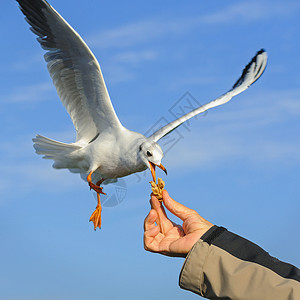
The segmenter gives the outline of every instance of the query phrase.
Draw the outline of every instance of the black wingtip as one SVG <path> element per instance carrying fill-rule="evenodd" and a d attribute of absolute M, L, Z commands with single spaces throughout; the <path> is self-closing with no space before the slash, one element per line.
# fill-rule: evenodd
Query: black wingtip
<path fill-rule="evenodd" d="M 252 59 L 246 66 L 243 71 L 242 75 L 241 76 L 233 86 L 232 89 L 233 89 L 242 84 L 244 80 L 244 79 L 247 74 L 251 66 L 254 62 L 256 65 L 258 56 L 264 53 L 267 53 L 263 47 L 262 49 L 260 49 Z M 263 66 L 261 65 L 259 69 L 256 71 L 256 75 L 259 74 L 259 76 L 250 84 L 253 84 L 264 72 L 266 66 L 265 64 L 264 69 L 262 73 L 260 73 L 260 71 Z"/>
<path fill-rule="evenodd" d="M 252 63 L 256 62 L 257 61 L 257 57 L 262 54 L 267 52 L 265 50 L 263 47 L 262 49 L 260 49 L 248 64 L 245 68 L 246 69 L 248 69 Z"/>
<path fill-rule="evenodd" d="M 267 51 L 263 48 L 261 49 L 257 52 L 256 56 L 261 54 Z"/>

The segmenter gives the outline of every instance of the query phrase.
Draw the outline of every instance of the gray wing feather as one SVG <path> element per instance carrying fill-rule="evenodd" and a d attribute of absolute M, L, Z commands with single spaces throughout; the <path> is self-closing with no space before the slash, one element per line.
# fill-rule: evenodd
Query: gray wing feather
<path fill-rule="evenodd" d="M 263 73 L 266 67 L 267 61 L 267 53 L 262 49 L 257 53 L 246 67 L 245 67 L 241 76 L 229 91 L 218 98 L 192 111 L 168 124 L 157 131 L 149 138 L 153 140 L 157 141 L 172 131 L 186 121 L 195 116 L 208 110 L 209 109 L 226 103 L 232 99 L 232 97 L 244 91 L 258 79 Z"/>
<path fill-rule="evenodd" d="M 110 100 L 101 71 L 99 64 L 93 54 L 85 43 L 73 28 L 44 0 L 17 0 L 23 13 L 26 17 L 26 21 L 31 25 L 31 31 L 39 37 L 37 38 L 43 49 L 47 50 L 45 57 L 48 69 L 59 96 L 70 116 L 77 132 L 76 142 L 80 143 L 88 143 L 96 134 L 105 130 L 110 127 L 118 127 L 122 126 L 116 115 Z"/>

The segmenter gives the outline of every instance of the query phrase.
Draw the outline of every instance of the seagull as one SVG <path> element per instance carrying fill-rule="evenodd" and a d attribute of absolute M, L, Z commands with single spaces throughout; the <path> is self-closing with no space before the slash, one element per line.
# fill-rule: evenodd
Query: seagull
<path fill-rule="evenodd" d="M 72 143 L 64 143 L 39 135 L 33 139 L 35 151 L 44 158 L 54 160 L 53 167 L 57 169 L 68 169 L 72 172 L 79 173 L 83 179 L 87 180 L 89 187 L 97 192 L 97 206 L 90 219 L 94 224 L 94 229 L 101 228 L 101 207 L 100 194 L 104 194 L 100 185 L 117 181 L 117 179 L 138 172 L 150 169 L 154 182 L 156 182 L 155 166 L 161 169 L 167 174 L 166 168 L 162 165 L 163 151 L 157 142 L 183 123 L 191 118 L 212 108 L 226 103 L 234 96 L 244 91 L 262 75 L 267 63 L 267 54 L 264 49 L 260 49 L 244 69 L 240 77 L 229 91 L 218 98 L 204 105 L 197 108 L 166 125 L 148 137 L 140 133 L 129 130 L 122 125 L 115 112 L 106 87 L 98 61 L 80 36 L 46 0 L 16 0 L 28 23 L 32 32 L 38 36 L 37 40 L 46 52 L 44 56 L 51 77 L 58 94 L 62 102 L 70 116 L 76 130 L 76 141 Z"/>

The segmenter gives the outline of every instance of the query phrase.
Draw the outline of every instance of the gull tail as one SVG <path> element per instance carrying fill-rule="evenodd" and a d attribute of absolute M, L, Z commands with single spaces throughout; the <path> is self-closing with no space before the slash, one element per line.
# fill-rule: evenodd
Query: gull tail
<path fill-rule="evenodd" d="M 56 141 L 40 135 L 35 135 L 37 136 L 31 140 L 35 143 L 33 146 L 37 154 L 44 155 L 43 158 L 48 159 L 53 159 L 54 161 L 53 168 L 68 168 L 69 164 L 72 160 L 70 155 L 75 151 L 81 149 L 81 146 L 74 144 L 68 144 Z"/>

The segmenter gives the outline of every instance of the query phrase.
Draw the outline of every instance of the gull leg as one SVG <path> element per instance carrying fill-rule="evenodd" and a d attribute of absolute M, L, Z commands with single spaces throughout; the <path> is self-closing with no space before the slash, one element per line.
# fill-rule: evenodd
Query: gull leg
<path fill-rule="evenodd" d="M 103 178 L 97 182 L 96 185 L 100 187 L 100 185 L 106 180 Z"/>
<path fill-rule="evenodd" d="M 91 220 L 94 224 L 94 230 L 96 230 L 98 226 L 101 230 L 101 212 L 102 210 L 100 198 L 100 194 L 98 192 L 97 194 L 97 199 L 98 203 L 96 208 L 94 212 L 92 214 L 89 220 L 90 222 Z"/>
<path fill-rule="evenodd" d="M 100 179 L 102 180 L 98 181 L 96 185 L 93 182 L 92 184 L 91 176 L 93 172 L 93 171 L 88 174 L 87 179 L 90 189 L 92 189 L 96 191 L 97 193 L 107 195 L 101 190 L 104 188 L 100 187 L 100 185 L 104 180 L 105 179 Z"/>
<path fill-rule="evenodd" d="M 98 202 L 95 210 L 91 216 L 89 220 L 90 222 L 91 220 L 94 224 L 94 230 L 96 230 L 98 226 L 101 230 L 101 212 L 102 210 L 100 198 L 100 193 L 105 195 L 105 194 L 102 190 L 103 188 L 99 185 L 105 180 L 103 179 L 99 180 L 96 185 L 92 183 L 91 178 L 91 176 L 93 172 L 90 172 L 87 178 L 87 180 L 91 189 L 95 190 L 97 194 L 97 202 Z"/>

